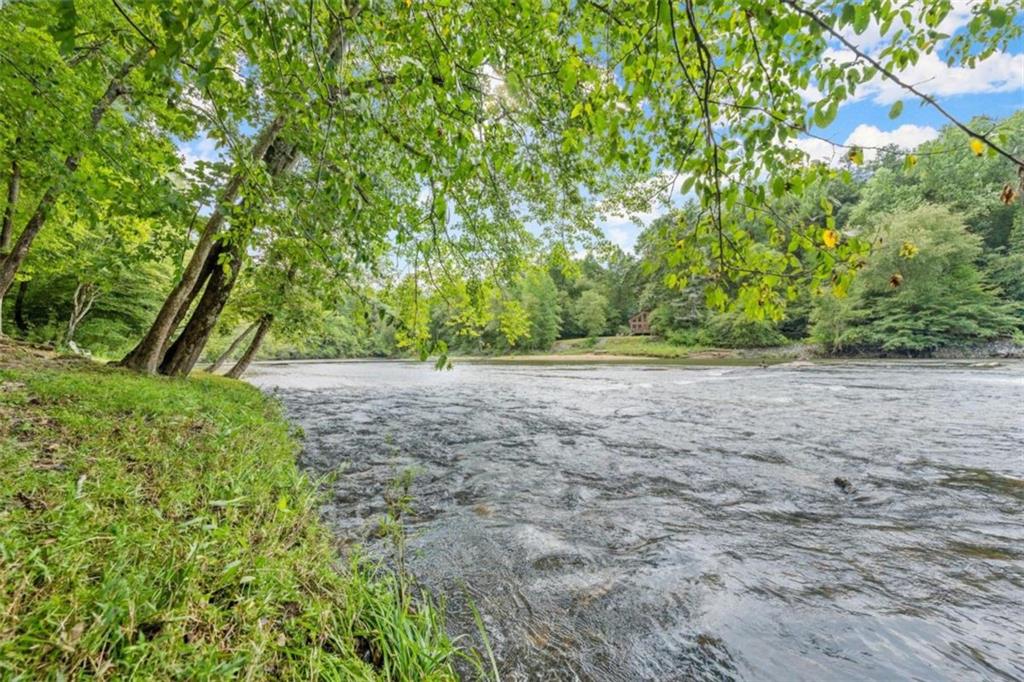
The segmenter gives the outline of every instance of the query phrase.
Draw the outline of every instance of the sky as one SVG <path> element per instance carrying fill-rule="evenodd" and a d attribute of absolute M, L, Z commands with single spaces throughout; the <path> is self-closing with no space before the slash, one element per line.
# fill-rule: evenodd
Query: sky
<path fill-rule="evenodd" d="M 948 67 L 938 54 L 923 55 L 917 64 L 898 74 L 900 78 L 935 98 L 955 117 L 965 121 L 982 114 L 995 118 L 1003 118 L 1024 107 L 1024 41 L 1017 41 L 1005 52 L 995 54 L 972 69 Z M 814 131 L 838 143 L 874 147 L 894 144 L 909 150 L 938 136 L 939 130 L 949 122 L 934 108 L 920 101 L 891 82 L 876 81 L 858 89 L 857 96 L 842 105 L 836 118 L 826 130 Z M 647 211 L 634 217 L 612 215 L 598 224 L 608 239 L 627 251 L 631 251 L 642 228 L 668 210 L 669 205 L 678 205 L 683 200 L 676 194 L 668 194 Z M 179 150 L 189 166 L 198 160 L 215 161 L 222 155 L 214 142 L 204 137 L 179 143 Z M 820 140 L 807 138 L 797 143 L 812 159 L 839 162 L 843 152 Z M 970 17 L 968 0 L 953 0 L 954 9 L 938 29 L 951 35 L 963 28 Z M 882 43 L 876 27 L 873 23 L 863 34 L 846 36 L 860 48 L 873 52 Z M 898 100 L 904 100 L 903 112 L 894 120 L 889 118 L 890 107 Z M 841 61 L 846 54 L 837 41 L 828 52 Z M 870 160 L 873 152 L 865 149 L 865 159 Z M 813 101 L 815 92 L 805 93 L 809 101 Z"/>
<path fill-rule="evenodd" d="M 900 78 L 935 98 L 956 118 L 965 121 L 982 114 L 998 120 L 1024 108 L 1024 41 L 1017 41 L 1005 52 L 995 54 L 972 69 L 948 67 L 937 54 L 924 55 L 916 65 L 898 74 Z M 876 81 L 858 89 L 857 96 L 842 105 L 836 118 L 827 129 L 814 131 L 837 143 L 877 147 L 894 144 L 908 150 L 937 137 L 941 128 L 949 122 L 934 108 L 922 102 L 893 83 Z M 642 228 L 667 210 L 666 204 L 655 204 L 635 222 L 626 216 L 613 216 L 599 224 L 608 239 L 627 251 L 631 251 Z M 798 143 L 811 158 L 837 163 L 842 160 L 843 151 L 817 139 L 805 138 Z M 964 26 L 969 18 L 969 3 L 954 0 L 954 9 L 939 30 L 951 35 Z M 860 48 L 872 51 L 881 41 L 873 24 L 864 34 L 846 36 Z M 904 102 L 902 114 L 894 120 L 889 118 L 889 110 L 898 99 Z M 829 52 L 840 60 L 844 55 L 837 42 Z M 677 194 L 664 199 L 676 205 L 682 201 Z M 870 160 L 875 152 L 865 149 L 865 159 Z M 812 91 L 807 98 L 814 100 Z"/>

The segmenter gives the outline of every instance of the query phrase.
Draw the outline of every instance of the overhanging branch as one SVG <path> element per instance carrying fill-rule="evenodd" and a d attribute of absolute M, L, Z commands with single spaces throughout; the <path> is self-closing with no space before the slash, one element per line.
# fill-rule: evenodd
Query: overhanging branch
<path fill-rule="evenodd" d="M 876 59 L 855 45 L 838 31 L 824 19 L 811 10 L 804 8 L 794 0 L 781 0 L 787 5 L 819 26 L 859 57 L 883 74 L 886 78 L 930 105 L 955 126 L 970 136 L 979 140 L 1000 155 L 1014 163 L 1019 168 L 1024 169 L 1024 162 L 1008 151 L 1002 148 L 985 134 L 972 129 L 950 114 L 936 99 L 912 85 L 902 80 L 893 72 Z"/>

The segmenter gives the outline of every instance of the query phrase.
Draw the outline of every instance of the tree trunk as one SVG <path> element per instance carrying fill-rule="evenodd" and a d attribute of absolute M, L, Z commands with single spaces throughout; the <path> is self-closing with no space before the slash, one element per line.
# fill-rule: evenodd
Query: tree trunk
<path fill-rule="evenodd" d="M 216 373 L 237 349 L 240 344 L 246 339 L 253 330 L 257 328 L 259 324 L 259 320 L 255 321 L 239 334 L 234 339 L 223 353 L 205 370 L 210 373 Z"/>
<path fill-rule="evenodd" d="M 74 334 L 78 326 L 91 309 L 98 296 L 98 290 L 90 283 L 79 283 L 76 287 L 73 298 L 73 305 L 67 328 L 65 343 L 70 344 L 73 339 Z"/>
<path fill-rule="evenodd" d="M 8 185 L 7 198 L 2 225 L 0 229 L 0 258 L 5 258 L 9 250 L 13 232 L 13 224 L 16 205 L 20 192 L 21 169 L 17 157 L 11 161 L 11 171 Z M 14 149 L 17 154 L 17 140 Z"/>
<path fill-rule="evenodd" d="M 191 291 L 215 245 L 216 237 L 224 221 L 226 208 L 236 199 L 243 180 L 242 170 L 238 169 L 227 184 L 203 231 L 190 260 L 178 283 L 169 295 L 145 337 L 121 362 L 123 366 L 140 371 L 152 373 L 168 364 L 166 355 L 161 359 L 167 338 L 173 334 L 172 323 L 175 318 L 180 318 L 187 291 Z M 362 9 L 357 3 L 335 26 L 328 43 L 329 65 L 334 66 L 339 62 L 346 49 L 344 20 L 355 18 Z M 260 159 L 269 151 L 286 123 L 285 115 L 279 115 L 260 134 L 254 144 L 251 155 L 254 160 Z M 290 162 L 281 162 L 274 164 L 268 162 L 267 166 L 275 174 L 283 172 Z M 285 156 L 290 156 L 293 161 L 298 151 L 292 148 Z M 284 157 L 274 154 L 279 161 Z M 332 91 L 331 96 L 336 97 L 337 93 Z"/>
<path fill-rule="evenodd" d="M 175 339 L 175 335 L 190 310 L 194 301 L 203 290 L 209 279 L 214 267 L 218 267 L 217 258 L 213 256 L 207 258 L 200 276 L 191 289 L 171 324 L 170 332 L 165 340 L 159 356 L 159 362 L 162 362 L 168 350 Z M 214 250 L 211 255 L 219 253 L 219 251 Z"/>
<path fill-rule="evenodd" d="M 22 334 L 28 333 L 28 326 L 24 316 L 24 304 L 29 282 L 23 279 L 19 284 L 15 301 L 14 314 L 14 319 L 15 325 Z"/>
<path fill-rule="evenodd" d="M 272 324 L 274 318 L 272 314 L 268 313 L 260 317 L 259 325 L 253 338 L 249 346 L 245 352 L 235 365 L 227 372 L 226 376 L 237 379 L 241 378 L 253 360 Z"/>
<path fill-rule="evenodd" d="M 208 259 L 216 245 L 216 238 L 224 222 L 226 212 L 236 199 L 244 179 L 244 169 L 238 169 L 227 183 L 219 198 L 217 206 L 209 218 L 186 267 L 174 288 L 164 302 L 157 316 L 146 335 L 140 342 L 121 362 L 122 366 L 149 373 L 155 372 L 160 365 L 167 340 L 173 333 L 176 320 L 180 321 L 187 310 L 189 299 L 198 291 L 197 284 L 200 280 Z M 260 160 L 277 138 L 285 122 L 284 116 L 278 116 L 259 135 L 254 143 L 251 154 L 254 160 Z"/>
<path fill-rule="evenodd" d="M 159 368 L 161 374 L 173 376 L 185 376 L 192 370 L 214 328 L 236 282 L 242 263 L 242 245 L 237 242 L 229 247 L 219 247 L 218 252 L 222 251 L 229 254 L 230 260 L 228 270 L 218 266 L 212 271 L 203 293 L 190 318 L 179 336 L 169 348 Z"/>
<path fill-rule="evenodd" d="M 207 260 L 207 266 L 211 267 L 211 274 L 205 288 L 203 296 L 182 333 L 167 350 L 159 365 L 159 373 L 181 377 L 191 372 L 199 358 L 226 304 L 236 282 L 249 232 L 249 230 L 236 230 L 236 240 L 229 248 L 221 247 L 211 252 Z M 298 147 L 278 138 L 265 152 L 263 160 L 271 177 L 275 178 L 284 173 L 297 158 Z M 229 271 L 225 277 L 223 265 L 218 263 L 221 253 L 227 253 L 230 259 Z"/>
<path fill-rule="evenodd" d="M 76 171 L 85 150 L 79 149 L 66 157 L 64 165 L 65 169 L 60 178 L 47 188 L 32 215 L 16 241 L 13 250 L 5 257 L 0 265 L 0 296 L 6 294 L 34 239 L 45 224 L 50 211 L 63 190 L 67 180 Z M 89 133 L 95 132 L 102 118 L 117 99 L 127 91 L 124 80 L 133 68 L 141 63 L 147 53 L 145 49 L 140 49 L 122 64 L 111 80 L 103 95 L 91 112 Z"/>

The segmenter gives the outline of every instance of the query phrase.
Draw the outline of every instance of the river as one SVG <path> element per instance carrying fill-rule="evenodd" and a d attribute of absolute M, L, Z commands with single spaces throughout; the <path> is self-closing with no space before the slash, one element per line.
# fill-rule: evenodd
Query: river
<path fill-rule="evenodd" d="M 603 365 L 460 364 L 446 373 L 425 364 L 394 362 L 259 364 L 249 380 L 281 398 L 291 419 L 306 431 L 301 465 L 314 475 L 341 472 L 329 489 L 324 518 L 342 538 L 385 551 L 372 532 L 385 509 L 385 487 L 405 470 L 413 470 L 413 514 L 407 517 L 410 571 L 431 591 L 446 595 L 450 632 L 475 632 L 467 599 L 481 612 L 504 680 L 1024 680 L 1024 365 L 858 362 L 766 367 L 696 367 L 667 364 Z"/>

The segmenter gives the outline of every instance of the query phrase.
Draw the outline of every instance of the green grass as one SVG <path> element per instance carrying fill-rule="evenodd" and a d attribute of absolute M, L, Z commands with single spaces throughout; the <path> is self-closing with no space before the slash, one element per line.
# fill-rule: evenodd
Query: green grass
<path fill-rule="evenodd" d="M 446 636 L 437 609 L 403 581 L 354 556 L 340 568 L 331 535 L 319 521 L 314 486 L 295 468 L 296 443 L 276 406 L 247 384 L 213 377 L 184 380 L 149 378 L 86 363 L 30 360 L 0 365 L 0 628 L 0 680 L 56 678 L 394 680 L 454 679 L 453 662 L 463 654 Z"/>
<path fill-rule="evenodd" d="M 663 358 L 682 358 L 699 348 L 675 345 L 655 337 L 643 336 L 612 336 L 607 337 L 572 339 L 558 341 L 553 352 L 557 354 L 571 355 L 585 353 L 591 353 Z"/>

